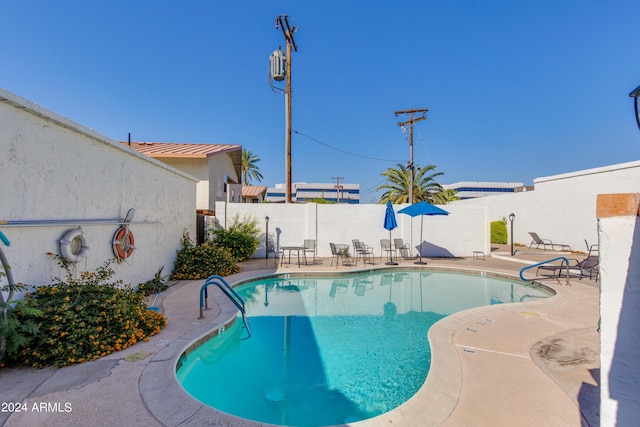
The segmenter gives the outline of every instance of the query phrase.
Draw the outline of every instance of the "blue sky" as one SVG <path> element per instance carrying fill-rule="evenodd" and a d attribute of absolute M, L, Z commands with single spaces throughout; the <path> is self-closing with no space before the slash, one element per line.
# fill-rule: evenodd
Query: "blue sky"
<path fill-rule="evenodd" d="M 361 186 L 362 202 L 373 201 L 384 169 L 409 160 L 409 142 L 397 123 L 409 117 L 395 117 L 395 110 L 428 108 L 427 119 L 414 124 L 414 162 L 419 165 L 434 164 L 443 175 L 441 183 L 464 181 L 511 181 L 532 184 L 534 178 L 640 159 L 640 134 L 634 120 L 632 99 L 627 95 L 640 84 L 640 57 L 638 53 L 640 2 L 636 0 L 605 2 L 594 0 L 484 1 L 191 1 L 70 1 L 0 0 L 3 22 L 0 28 L 0 86 L 115 140 L 124 141 L 130 131 L 134 141 L 240 144 L 259 156 L 265 186 L 285 181 L 285 96 L 272 92 L 267 78 L 269 54 L 285 42 L 281 30 L 275 28 L 275 17 L 284 13 L 299 30 L 294 36 L 299 50 L 293 54 L 292 181 L 331 182 L 336 175 Z"/>

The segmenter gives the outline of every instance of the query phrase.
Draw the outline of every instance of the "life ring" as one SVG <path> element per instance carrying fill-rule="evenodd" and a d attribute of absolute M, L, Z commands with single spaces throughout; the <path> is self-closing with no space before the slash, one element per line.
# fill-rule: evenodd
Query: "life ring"
<path fill-rule="evenodd" d="M 84 258 L 89 250 L 88 242 L 85 233 L 79 228 L 67 231 L 59 242 L 60 244 L 60 253 L 63 258 L 72 263 L 77 263 Z"/>
<path fill-rule="evenodd" d="M 112 241 L 114 255 L 120 260 L 124 260 L 131 256 L 134 250 L 136 249 L 134 245 L 134 236 L 127 226 L 122 226 L 124 227 L 119 228 L 114 235 L 113 242 Z"/>

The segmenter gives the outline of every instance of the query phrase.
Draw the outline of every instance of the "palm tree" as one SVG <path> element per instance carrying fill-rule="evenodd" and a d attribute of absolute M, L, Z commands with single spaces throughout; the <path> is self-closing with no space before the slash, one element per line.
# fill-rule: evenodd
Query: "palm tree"
<path fill-rule="evenodd" d="M 454 201 L 461 200 L 456 190 L 452 189 L 444 189 L 443 191 L 434 195 L 434 200 L 435 204 L 439 204 L 443 205 Z"/>
<path fill-rule="evenodd" d="M 387 182 L 378 187 L 377 190 L 386 189 L 379 202 L 384 204 L 388 200 L 396 204 L 409 202 L 410 175 L 411 171 L 401 164 L 397 164 L 395 168 L 390 168 L 380 175 L 387 177 Z M 438 203 L 437 195 L 443 191 L 442 186 L 434 180 L 437 177 L 444 174 L 441 172 L 435 172 L 436 165 L 428 165 L 424 167 L 416 166 L 414 172 L 414 179 L 413 194 L 414 202 L 425 201 L 431 203 Z"/>
<path fill-rule="evenodd" d="M 255 164 L 261 160 L 257 155 L 254 155 L 250 150 L 244 149 L 242 151 L 242 185 L 250 185 L 248 182 L 248 177 L 250 181 L 254 179 L 260 182 L 263 177 L 259 171 L 259 167 Z"/>

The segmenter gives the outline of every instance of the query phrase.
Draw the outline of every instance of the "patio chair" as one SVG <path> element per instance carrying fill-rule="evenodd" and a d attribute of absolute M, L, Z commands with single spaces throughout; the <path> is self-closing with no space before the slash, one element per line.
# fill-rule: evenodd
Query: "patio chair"
<path fill-rule="evenodd" d="M 279 247 L 278 247 L 276 251 L 276 246 L 274 241 L 272 239 L 268 239 L 266 246 L 266 255 L 265 266 L 268 262 L 269 258 L 269 254 L 273 254 L 274 255 L 275 265 L 277 266 L 279 262 L 280 258 L 284 256 L 283 250 Z"/>
<path fill-rule="evenodd" d="M 316 243 L 315 239 L 305 239 L 303 245 L 305 249 L 304 248 L 305 257 L 306 259 L 306 253 L 311 253 L 313 256 L 313 263 L 315 263 L 316 253 Z"/>
<path fill-rule="evenodd" d="M 343 267 L 345 264 L 345 259 L 349 260 L 350 256 L 348 250 L 350 245 L 342 244 L 338 244 L 330 243 L 331 251 L 332 254 L 331 267 L 335 258 L 336 262 L 336 268 L 338 267 L 339 259 L 342 258 L 343 260 Z"/>
<path fill-rule="evenodd" d="M 406 244 L 404 243 L 402 238 L 396 238 L 395 240 L 394 238 L 394 243 L 396 251 L 400 253 L 400 256 L 404 259 L 411 259 L 412 257 L 410 253 L 410 247 L 408 243 Z"/>
<path fill-rule="evenodd" d="M 357 278 L 353 280 L 353 282 L 354 294 L 358 296 L 364 296 L 366 291 L 366 290 L 370 290 L 373 289 L 373 280 L 371 280 L 367 278 Z"/>
<path fill-rule="evenodd" d="M 363 264 L 366 264 L 368 262 L 367 259 L 370 259 L 369 263 L 374 265 L 374 253 L 373 248 L 360 241 L 354 238 L 352 241 L 354 249 L 354 252 L 356 256 L 355 263 L 357 266 L 358 259 L 363 258 Z"/>
<path fill-rule="evenodd" d="M 551 271 L 553 278 L 557 271 L 560 277 L 568 269 L 569 273 L 572 271 L 577 271 L 580 280 L 588 274 L 591 280 L 595 274 L 595 279 L 597 282 L 599 275 L 599 255 L 589 255 L 584 259 L 580 261 L 573 259 L 568 260 L 576 263 L 567 265 L 563 260 L 560 265 L 543 265 L 538 267 L 536 275 L 541 270 Z"/>
<path fill-rule="evenodd" d="M 393 275 L 391 274 L 385 274 L 381 276 L 380 282 L 380 286 L 388 286 L 392 285 L 393 279 Z"/>
<path fill-rule="evenodd" d="M 349 280 L 341 279 L 337 279 L 339 280 L 333 280 L 331 288 L 329 294 L 329 296 L 333 298 L 338 293 L 339 293 L 343 294 L 347 292 L 349 284 Z"/>
<path fill-rule="evenodd" d="M 395 255 L 395 249 L 396 248 L 392 247 L 390 239 L 382 239 L 380 240 L 381 250 L 381 259 L 383 255 L 383 252 L 387 252 L 387 258 L 391 258 L 392 260 L 394 253 Z"/>
<path fill-rule="evenodd" d="M 529 248 L 532 248 L 533 245 L 536 245 L 536 249 L 540 249 L 541 244 L 545 250 L 549 247 L 553 250 L 555 250 L 555 247 L 560 247 L 562 250 L 571 251 L 570 245 L 553 243 L 550 239 L 542 239 L 534 232 L 528 232 L 531 236 L 533 240 L 530 244 Z"/>

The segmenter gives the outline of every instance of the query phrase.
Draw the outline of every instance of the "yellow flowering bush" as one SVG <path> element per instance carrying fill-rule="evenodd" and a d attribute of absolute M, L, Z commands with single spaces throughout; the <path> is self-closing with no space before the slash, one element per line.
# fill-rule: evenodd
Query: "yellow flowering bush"
<path fill-rule="evenodd" d="M 71 364 L 99 358 L 128 347 L 157 333 L 166 325 L 166 320 L 162 314 L 149 310 L 144 302 L 144 294 L 119 281 L 111 280 L 114 272 L 111 266 L 112 260 L 107 261 L 93 272 L 82 272 L 79 279 L 73 278 L 66 260 L 56 255 L 51 254 L 67 271 L 67 277 L 63 280 L 56 277 L 51 285 L 38 287 L 25 295 L 26 304 L 39 310 L 41 315 L 22 315 L 21 322 L 32 321 L 38 325 L 37 332 L 28 344 L 12 355 L 15 362 L 35 367 L 55 366 L 59 367 Z"/>

